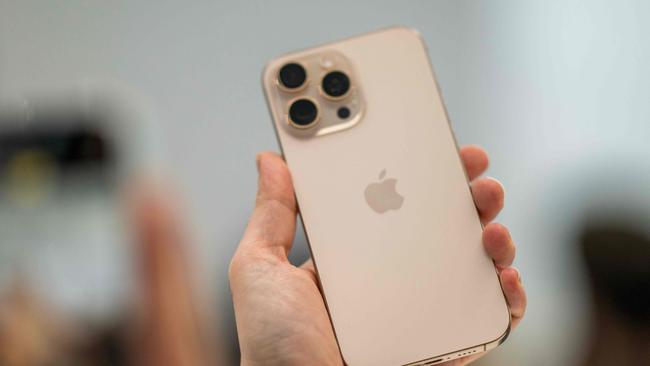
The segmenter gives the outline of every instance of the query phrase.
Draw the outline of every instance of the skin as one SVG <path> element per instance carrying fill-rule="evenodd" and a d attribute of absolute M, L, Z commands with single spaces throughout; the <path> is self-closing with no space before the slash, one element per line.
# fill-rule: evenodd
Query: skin
<path fill-rule="evenodd" d="M 185 366 L 220 364 L 218 357 L 218 339 L 205 340 L 210 337 L 204 328 L 194 292 L 192 274 L 187 259 L 185 233 L 181 210 L 171 197 L 176 196 L 153 182 L 146 182 L 135 187 L 128 196 L 130 220 L 133 226 L 135 236 L 134 249 L 137 279 L 135 298 L 136 302 L 129 323 L 130 345 L 129 349 L 130 365 Z"/>
<path fill-rule="evenodd" d="M 313 264 L 310 260 L 300 266 L 295 266 L 290 263 L 287 256 L 292 246 L 296 229 L 296 204 L 290 173 L 282 158 L 274 153 L 266 152 L 258 155 L 257 164 L 259 175 L 256 205 L 239 246 L 231 262 L 229 272 L 241 352 L 241 366 L 267 365 L 344 365 L 317 282 Z M 526 296 L 517 270 L 511 266 L 515 256 L 515 246 L 507 228 L 500 224 L 490 223 L 504 206 L 504 189 L 496 179 L 479 177 L 488 167 L 488 156 L 480 147 L 468 146 L 461 149 L 460 153 L 470 180 L 473 197 L 482 221 L 485 226 L 483 240 L 486 252 L 494 261 L 498 269 L 501 283 L 511 310 L 513 329 L 522 320 L 526 306 Z M 449 362 L 444 365 L 464 365 L 480 357 L 476 355 Z"/>
<path fill-rule="evenodd" d="M 132 311 L 125 315 L 125 329 L 115 330 L 117 336 L 126 338 L 126 356 L 128 365 L 177 366 L 218 365 L 228 364 L 219 357 L 220 339 L 205 333 L 210 319 L 201 318 L 193 290 L 193 280 L 186 254 L 186 241 L 181 211 L 171 198 L 175 196 L 157 184 L 144 182 L 135 186 L 127 197 L 129 222 L 134 235 L 133 250 L 136 281 L 134 288 Z M 0 365 L 10 366 L 65 365 L 88 365 L 105 364 L 105 346 L 95 345 L 97 334 L 88 330 L 85 323 L 67 317 L 31 291 L 28 283 L 18 281 L 7 293 L 0 294 Z"/>

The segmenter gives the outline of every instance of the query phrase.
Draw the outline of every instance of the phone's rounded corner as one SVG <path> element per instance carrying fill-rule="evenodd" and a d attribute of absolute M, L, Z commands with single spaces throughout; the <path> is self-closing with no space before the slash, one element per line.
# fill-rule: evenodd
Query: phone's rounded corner
<path fill-rule="evenodd" d="M 403 25 L 397 25 L 386 29 L 390 32 L 400 33 L 409 38 L 415 41 L 428 56 L 429 50 L 427 44 L 421 32 L 415 28 L 409 26 Z"/>
<path fill-rule="evenodd" d="M 512 328 L 512 320 L 509 307 L 507 311 L 508 319 L 507 323 L 504 330 L 500 331 L 500 335 L 494 339 L 484 344 L 484 351 L 488 351 L 495 348 L 504 343 L 509 336 L 511 332 Z"/>
<path fill-rule="evenodd" d="M 416 39 L 426 50 L 427 48 L 426 43 L 424 37 L 421 32 L 417 29 L 413 27 L 404 25 L 397 25 L 390 28 L 389 28 L 391 31 L 403 33 L 409 37 Z"/>
<path fill-rule="evenodd" d="M 410 36 L 414 36 L 420 39 L 422 39 L 422 34 L 415 28 L 410 26 L 404 25 L 396 25 L 388 28 L 387 30 L 395 32 L 403 32 L 409 34 Z"/>
<path fill-rule="evenodd" d="M 262 87 L 265 91 L 266 92 L 268 85 L 269 78 L 272 71 L 275 68 L 277 61 L 276 59 L 273 59 L 267 62 L 266 62 L 262 69 L 260 76 L 260 80 Z"/>

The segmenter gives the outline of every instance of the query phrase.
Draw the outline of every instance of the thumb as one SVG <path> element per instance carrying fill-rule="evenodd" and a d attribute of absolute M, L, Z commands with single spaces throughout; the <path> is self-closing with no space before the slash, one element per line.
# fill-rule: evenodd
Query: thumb
<path fill-rule="evenodd" d="M 286 260 L 294 239 L 296 223 L 296 204 L 291 176 L 287 166 L 280 155 L 269 152 L 264 152 L 257 155 L 257 164 L 259 176 L 256 206 L 251 216 L 238 250 L 258 256 L 263 255 L 269 255 L 282 260 Z"/>

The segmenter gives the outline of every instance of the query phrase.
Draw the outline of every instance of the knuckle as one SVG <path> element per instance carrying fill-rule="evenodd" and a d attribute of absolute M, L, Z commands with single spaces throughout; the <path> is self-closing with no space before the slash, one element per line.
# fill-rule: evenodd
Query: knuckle
<path fill-rule="evenodd" d="M 272 247 L 267 248 L 263 250 L 255 247 L 259 245 L 262 246 L 265 244 L 259 242 L 249 243 L 242 243 L 239 248 L 233 256 L 229 264 L 228 271 L 229 280 L 231 281 L 238 276 L 246 272 L 256 271 L 264 268 L 268 268 L 282 262 L 282 256 L 278 248 Z"/>

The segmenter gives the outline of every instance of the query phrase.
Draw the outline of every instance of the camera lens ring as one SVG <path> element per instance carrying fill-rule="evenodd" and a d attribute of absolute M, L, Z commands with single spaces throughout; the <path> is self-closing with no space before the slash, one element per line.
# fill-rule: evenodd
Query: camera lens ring
<path fill-rule="evenodd" d="M 278 72 L 276 79 L 277 85 L 282 89 L 290 92 L 299 91 L 307 85 L 307 73 L 305 67 L 301 64 L 297 62 L 288 62 L 281 67 Z"/>
<path fill-rule="evenodd" d="M 300 129 L 307 129 L 316 125 L 319 121 L 320 117 L 320 113 L 318 105 L 312 98 L 306 97 L 300 97 L 293 100 L 288 104 L 287 113 L 287 120 L 292 127 Z"/>
<path fill-rule="evenodd" d="M 338 70 L 328 72 L 321 80 L 320 90 L 322 95 L 327 98 L 336 100 L 345 98 L 349 93 L 351 89 L 351 83 L 350 79 L 348 75 L 342 71 Z"/>

